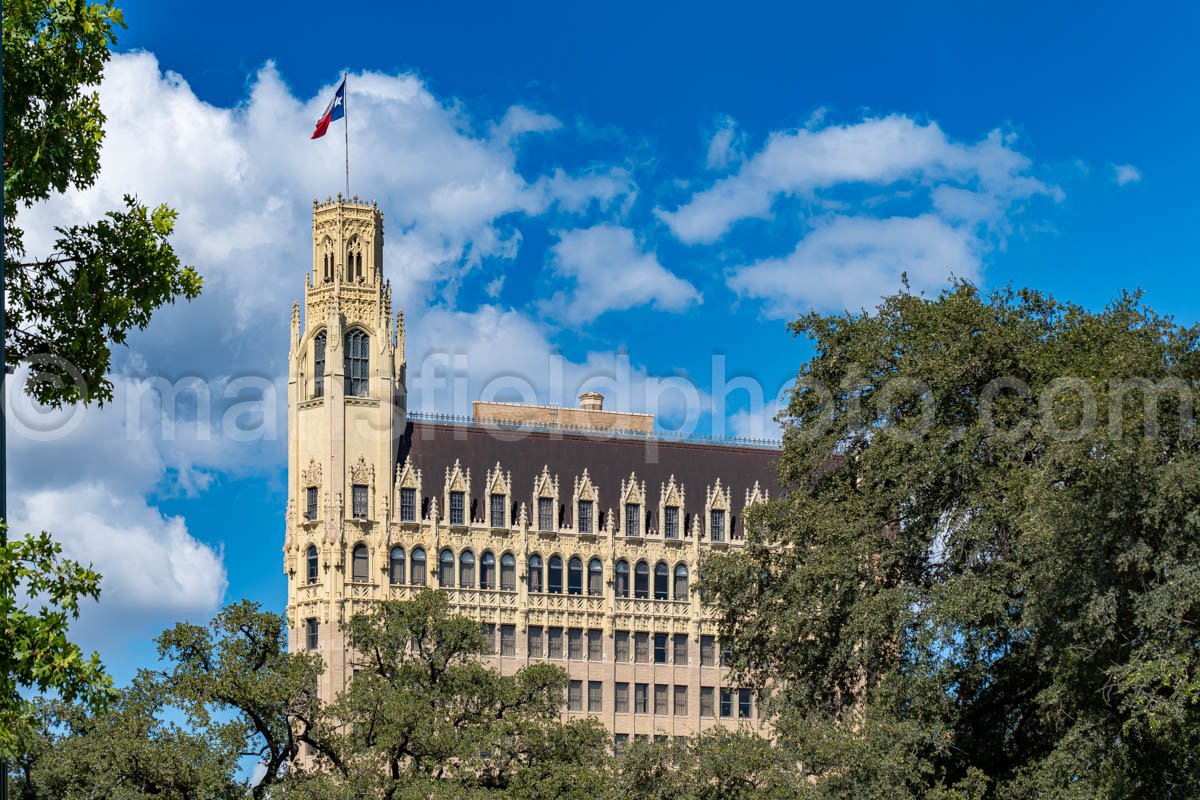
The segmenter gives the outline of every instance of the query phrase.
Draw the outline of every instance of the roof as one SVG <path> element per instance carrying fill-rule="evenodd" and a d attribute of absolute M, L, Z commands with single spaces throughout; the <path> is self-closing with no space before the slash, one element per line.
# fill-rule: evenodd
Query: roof
<path fill-rule="evenodd" d="M 490 424 L 457 418 L 410 414 L 398 455 L 400 465 L 408 458 L 423 474 L 423 493 L 441 495 L 445 474 L 458 462 L 472 473 L 471 519 L 483 519 L 486 473 L 498 464 L 512 476 L 513 500 L 529 504 L 536 481 L 545 468 L 560 479 L 560 511 L 565 525 L 573 526 L 572 493 L 575 479 L 586 470 L 599 495 L 599 512 L 618 509 L 621 485 L 633 475 L 646 486 L 648 525 L 656 529 L 661 489 L 672 478 L 685 489 L 685 513 L 694 513 L 704 508 L 706 490 L 718 482 L 731 490 L 730 537 L 740 537 L 739 518 L 747 494 L 757 482 L 760 488 L 777 496 L 776 462 L 780 454 L 779 448 L 742 440 L 693 439 L 615 434 L 611 431 L 587 431 L 550 426 L 522 426 Z"/>

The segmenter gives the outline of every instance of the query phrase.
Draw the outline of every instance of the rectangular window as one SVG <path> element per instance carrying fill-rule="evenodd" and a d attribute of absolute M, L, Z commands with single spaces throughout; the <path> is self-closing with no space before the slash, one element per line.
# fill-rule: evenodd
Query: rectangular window
<path fill-rule="evenodd" d="M 700 662 L 701 666 L 715 666 L 716 662 L 715 639 L 712 635 L 702 635 L 700 638 Z"/>
<path fill-rule="evenodd" d="M 655 684 L 654 689 L 654 715 L 665 715 L 669 714 L 669 708 L 668 704 L 669 698 L 669 686 L 665 684 Z"/>
<path fill-rule="evenodd" d="M 563 658 L 563 629 L 560 627 L 552 627 L 548 629 L 547 639 L 548 651 L 548 658 L 555 659 L 559 659 Z"/>
<path fill-rule="evenodd" d="M 629 631 L 614 631 L 614 657 L 616 662 L 628 662 L 630 659 L 630 652 Z"/>
<path fill-rule="evenodd" d="M 500 656 L 516 656 L 515 649 L 516 629 L 515 625 L 508 624 L 500 625 Z"/>
<path fill-rule="evenodd" d="M 449 525 L 465 525 L 465 493 L 460 491 L 452 491 L 450 494 Z"/>
<path fill-rule="evenodd" d="M 645 683 L 636 683 L 634 689 L 634 714 L 644 714 L 649 713 L 649 684 Z"/>
<path fill-rule="evenodd" d="M 679 508 L 676 506 L 666 506 L 664 510 L 664 534 L 665 538 L 675 539 L 679 538 Z"/>
<path fill-rule="evenodd" d="M 305 515 L 307 520 L 316 520 L 318 511 L 318 491 L 317 487 L 307 487 L 306 494 L 306 510 Z"/>
<path fill-rule="evenodd" d="M 556 529 L 556 520 L 554 519 L 555 503 L 553 498 L 539 498 L 538 509 L 538 529 L 542 531 L 551 531 Z"/>
<path fill-rule="evenodd" d="M 715 716 L 715 711 L 714 702 L 715 696 L 714 687 L 708 686 L 702 686 L 700 689 L 700 717 L 711 718 Z"/>
<path fill-rule="evenodd" d="M 628 747 L 629 741 L 629 734 L 618 733 L 614 735 L 614 750 L 619 753 L 624 751 Z"/>
<path fill-rule="evenodd" d="M 487 623 L 482 626 L 485 643 L 485 654 L 494 655 L 496 652 L 496 624 Z"/>
<path fill-rule="evenodd" d="M 744 688 L 738 690 L 738 717 L 742 719 L 747 719 L 751 717 L 752 711 L 752 693 L 750 689 Z"/>
<path fill-rule="evenodd" d="M 603 644 L 602 639 L 603 631 L 599 629 L 589 629 L 587 632 L 587 659 L 590 661 L 603 661 Z"/>
<path fill-rule="evenodd" d="M 573 711 L 583 711 L 583 695 L 582 681 L 576 680 L 570 680 L 568 690 L 568 710 Z"/>
<path fill-rule="evenodd" d="M 575 660 L 580 660 L 584 658 L 583 641 L 583 630 L 579 628 L 572 628 L 568 630 L 568 658 Z"/>
<path fill-rule="evenodd" d="M 600 681 L 588 681 L 588 687 L 587 710 L 594 713 L 603 711 L 603 683 Z"/>
<path fill-rule="evenodd" d="M 617 682 L 614 686 L 614 708 L 617 713 L 629 713 L 629 683 L 625 682 Z"/>
<path fill-rule="evenodd" d="M 720 659 L 720 666 L 724 667 L 729 665 L 732 658 L 732 645 L 724 641 L 721 642 Z"/>
<path fill-rule="evenodd" d="M 630 503 L 625 505 L 625 535 L 633 537 L 642 536 L 641 525 L 641 512 L 639 504 Z"/>
<path fill-rule="evenodd" d="M 688 634 L 678 633 L 673 636 L 673 662 L 677 665 L 688 665 Z"/>
<path fill-rule="evenodd" d="M 593 501 L 585 501 L 578 502 L 577 529 L 579 533 L 589 534 L 593 532 L 594 528 L 593 521 Z"/>
<path fill-rule="evenodd" d="M 654 633 L 654 663 L 659 664 L 664 664 L 668 663 L 668 634 L 664 633 Z"/>
<path fill-rule="evenodd" d="M 311 650 L 317 650 L 319 642 L 319 624 L 317 618 L 308 618 L 305 622 L 305 635 L 306 649 Z"/>
<path fill-rule="evenodd" d="M 674 715 L 679 716 L 686 716 L 688 713 L 688 687 L 685 685 L 677 685 L 674 687 L 673 710 Z"/>
<path fill-rule="evenodd" d="M 352 503 L 353 517 L 356 519 L 367 519 L 368 513 L 368 486 L 356 484 L 352 486 Z"/>
<path fill-rule="evenodd" d="M 491 527 L 498 528 L 502 528 L 506 527 L 506 504 L 507 496 L 503 494 L 491 494 L 490 499 Z"/>
<path fill-rule="evenodd" d="M 400 491 L 400 518 L 402 522 L 416 522 L 416 488 L 402 488 Z"/>
<path fill-rule="evenodd" d="M 636 663 L 649 663 L 649 634 L 645 632 L 636 632 L 634 635 L 634 642 L 635 646 L 634 659 Z"/>
<path fill-rule="evenodd" d="M 528 657 L 541 659 L 545 656 L 543 640 L 543 628 L 540 626 L 529 626 L 527 638 L 528 646 Z"/>
<path fill-rule="evenodd" d="M 711 540 L 718 542 L 725 540 L 725 510 L 713 509 L 710 514 L 710 526 Z"/>
<path fill-rule="evenodd" d="M 733 707 L 732 690 L 727 688 L 720 688 L 720 716 L 724 718 L 731 717 L 733 713 Z"/>

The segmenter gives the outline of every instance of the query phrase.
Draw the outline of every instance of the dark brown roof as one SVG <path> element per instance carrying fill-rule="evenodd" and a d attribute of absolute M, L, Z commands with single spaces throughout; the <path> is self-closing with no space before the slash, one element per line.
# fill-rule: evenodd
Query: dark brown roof
<path fill-rule="evenodd" d="M 588 433 L 550 429 L 504 429 L 482 424 L 429 422 L 409 420 L 399 447 L 399 464 L 410 456 L 414 466 L 422 471 L 425 505 L 436 492 L 440 503 L 446 472 L 458 460 L 464 470 L 470 468 L 472 480 L 471 519 L 483 519 L 486 473 L 498 463 L 511 474 L 514 502 L 529 504 L 536 481 L 544 467 L 559 478 L 560 517 L 565 525 L 573 525 L 572 495 L 575 478 L 581 476 L 585 468 L 600 493 L 600 512 L 617 511 L 616 525 L 620 528 L 619 496 L 621 483 L 635 473 L 639 482 L 646 482 L 648 526 L 659 529 L 657 518 L 660 490 L 672 477 L 685 488 L 686 525 L 691 526 L 690 514 L 703 510 L 706 490 L 718 481 L 731 490 L 730 537 L 740 538 L 740 515 L 746 494 L 757 483 L 774 497 L 778 492 L 775 464 L 780 450 L 768 447 L 720 444 L 713 442 L 630 437 L 620 438 L 602 432 Z"/>

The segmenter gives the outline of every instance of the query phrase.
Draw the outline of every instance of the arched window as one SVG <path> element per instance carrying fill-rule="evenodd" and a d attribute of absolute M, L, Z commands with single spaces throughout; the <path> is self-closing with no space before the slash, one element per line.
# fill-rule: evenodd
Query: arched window
<path fill-rule="evenodd" d="M 451 550 L 447 548 L 442 551 L 439 556 L 439 584 L 443 587 L 451 588 L 454 586 L 455 564 L 455 558 Z"/>
<path fill-rule="evenodd" d="M 365 332 L 359 329 L 352 329 L 345 334 L 345 344 L 344 362 L 345 370 L 345 392 L 347 396 L 365 397 L 368 393 L 369 361 L 369 337 Z"/>
<path fill-rule="evenodd" d="M 553 556 L 549 561 L 548 570 L 548 578 L 547 583 L 549 592 L 561 594 L 563 591 L 563 563 L 561 558 L 557 556 Z"/>
<path fill-rule="evenodd" d="M 367 545 L 360 543 L 353 548 L 352 555 L 352 580 L 358 582 L 365 582 L 369 580 L 369 555 Z"/>
<path fill-rule="evenodd" d="M 649 583 L 650 569 L 646 562 L 640 560 L 635 567 L 634 586 L 634 597 L 641 599 L 649 599 Z"/>
<path fill-rule="evenodd" d="M 530 557 L 528 564 L 528 589 L 532 592 L 540 592 L 544 591 L 543 575 L 543 561 L 541 557 L 535 554 Z"/>
<path fill-rule="evenodd" d="M 427 577 L 427 561 L 425 551 L 418 547 L 413 550 L 411 556 L 411 560 L 410 583 L 415 586 L 426 586 Z"/>
<path fill-rule="evenodd" d="M 475 584 L 475 558 L 472 552 L 468 550 L 460 554 L 459 577 L 459 586 L 462 588 L 474 588 Z"/>
<path fill-rule="evenodd" d="M 313 584 L 317 582 L 319 577 L 319 569 L 318 552 L 315 545 L 310 545 L 306 553 L 306 576 L 308 584 Z"/>
<path fill-rule="evenodd" d="M 615 591 L 617 597 L 629 597 L 630 591 L 630 573 L 628 562 L 624 560 L 619 560 L 615 566 Z"/>
<path fill-rule="evenodd" d="M 503 590 L 516 590 L 516 561 L 514 556 L 510 553 L 506 553 L 501 557 L 500 578 L 500 588 Z"/>
<path fill-rule="evenodd" d="M 358 280 L 363 280 L 363 273 L 362 255 L 361 251 L 355 254 L 356 270 L 356 276 Z"/>
<path fill-rule="evenodd" d="M 480 589 L 492 589 L 496 588 L 496 563 L 494 554 L 489 551 L 485 551 L 482 556 L 480 562 Z"/>
<path fill-rule="evenodd" d="M 603 593 L 603 567 L 601 562 L 597 557 L 590 560 L 588 568 L 588 595 L 598 596 Z"/>
<path fill-rule="evenodd" d="M 578 557 L 572 557 L 568 563 L 568 594 L 579 595 L 583 594 L 583 561 Z"/>
<path fill-rule="evenodd" d="M 675 600 L 688 600 L 688 582 L 689 574 L 687 566 L 682 563 L 678 563 L 674 570 L 674 581 L 673 596 Z"/>
<path fill-rule="evenodd" d="M 393 584 L 405 584 L 406 561 L 405 552 L 402 547 L 397 546 L 392 548 L 390 553 L 389 570 L 390 582 Z"/>
<path fill-rule="evenodd" d="M 654 599 L 659 600 L 664 600 L 669 599 L 669 592 L 670 572 L 669 568 L 665 562 L 660 562 L 655 566 L 654 583 Z"/>
<path fill-rule="evenodd" d="M 314 337 L 313 345 L 314 357 L 313 371 L 314 385 L 314 397 L 321 397 L 324 393 L 324 379 L 326 355 L 327 337 L 327 332 L 323 330 Z"/>

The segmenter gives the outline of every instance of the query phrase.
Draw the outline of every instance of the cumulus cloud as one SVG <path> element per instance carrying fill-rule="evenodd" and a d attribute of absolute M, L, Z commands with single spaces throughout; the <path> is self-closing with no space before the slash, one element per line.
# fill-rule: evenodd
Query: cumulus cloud
<path fill-rule="evenodd" d="M 765 314 L 786 318 L 797 315 L 797 309 L 813 306 L 825 308 L 857 308 L 872 305 L 880 296 L 899 287 L 902 273 L 906 273 L 913 290 L 932 290 L 942 286 L 950 275 L 977 281 L 981 273 L 976 241 L 968 228 L 954 227 L 933 214 L 917 216 L 882 218 L 835 216 L 821 222 L 785 257 L 768 259 L 732 270 L 727 280 L 732 289 L 742 295 L 763 301 Z"/>
<path fill-rule="evenodd" d="M 1112 164 L 1112 180 L 1119 186 L 1123 186 L 1141 181 L 1143 176 L 1140 170 L 1135 166 L 1131 164 Z"/>
<path fill-rule="evenodd" d="M 648 305 L 664 311 L 679 311 L 701 302 L 700 292 L 689 282 L 673 274 L 660 263 L 655 254 L 643 251 L 629 228 L 604 224 L 563 232 L 552 249 L 551 265 L 555 274 L 572 282 L 575 286 L 567 292 L 559 292 L 543 304 L 543 312 L 577 326 L 593 321 L 606 312 Z"/>

